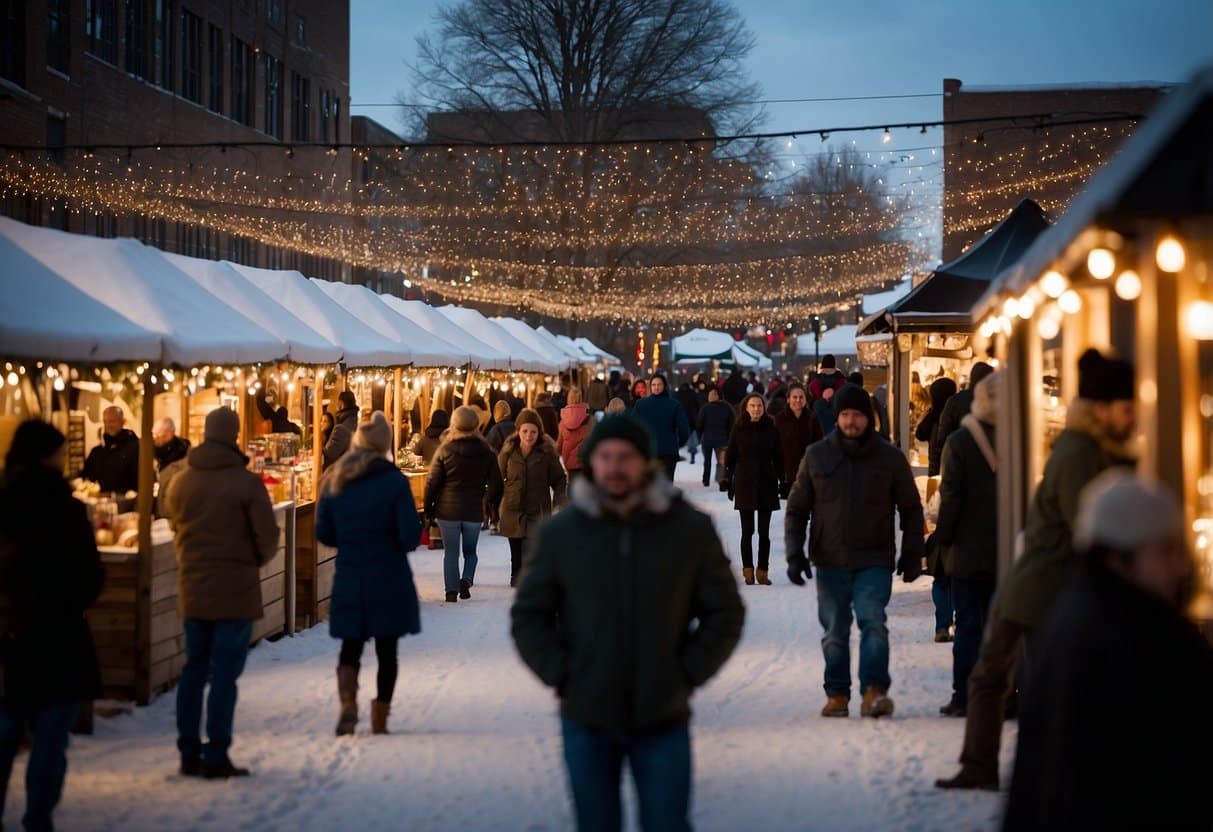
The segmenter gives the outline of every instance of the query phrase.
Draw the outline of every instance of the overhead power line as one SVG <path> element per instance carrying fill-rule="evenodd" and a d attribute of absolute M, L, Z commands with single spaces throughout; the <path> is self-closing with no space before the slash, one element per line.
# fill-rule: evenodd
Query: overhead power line
<path fill-rule="evenodd" d="M 934 98 L 943 97 L 942 91 L 933 93 L 850 96 L 760 99 L 742 103 L 757 105 L 774 104 L 840 102 L 859 101 Z M 372 108 L 395 107 L 410 109 L 431 109 L 432 105 L 404 102 L 378 103 L 357 103 L 351 102 L 351 108 Z"/>

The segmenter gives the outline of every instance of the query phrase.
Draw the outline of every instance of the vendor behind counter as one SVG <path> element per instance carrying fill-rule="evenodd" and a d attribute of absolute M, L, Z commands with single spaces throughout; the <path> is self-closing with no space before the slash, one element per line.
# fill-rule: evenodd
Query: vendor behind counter
<path fill-rule="evenodd" d="M 98 483 L 102 491 L 121 494 L 138 489 L 139 473 L 139 440 L 135 433 L 125 427 L 125 417 L 120 407 L 110 406 L 102 412 L 103 430 L 102 442 L 89 453 L 82 472 L 84 478 Z"/>

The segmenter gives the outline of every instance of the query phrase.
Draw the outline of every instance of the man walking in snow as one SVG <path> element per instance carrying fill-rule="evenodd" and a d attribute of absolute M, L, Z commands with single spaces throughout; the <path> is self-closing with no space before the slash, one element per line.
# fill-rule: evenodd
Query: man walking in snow
<path fill-rule="evenodd" d="M 579 830 L 621 829 L 620 776 L 626 758 L 635 783 L 641 824 L 644 830 L 687 830 L 691 786 L 690 693 L 720 670 L 740 638 L 745 613 L 729 565 L 710 518 L 692 507 L 653 464 L 652 440 L 645 426 L 630 415 L 606 416 L 582 445 L 587 475 L 573 481 L 571 505 L 540 526 L 532 541 L 511 614 L 513 639 L 523 660 L 560 697 L 565 759 Z"/>
<path fill-rule="evenodd" d="M 833 398 L 837 423 L 830 435 L 807 448 L 786 505 L 785 538 L 789 580 L 800 586 L 813 577 L 809 559 L 816 565 L 819 619 L 824 631 L 822 646 L 825 659 L 825 717 L 848 717 L 851 688 L 849 639 L 853 608 L 861 633 L 859 671 L 862 700 L 861 715 L 868 717 L 892 716 L 894 705 L 889 696 L 889 645 L 886 608 L 891 596 L 894 569 L 910 583 L 921 574 L 923 546 L 923 509 L 910 466 L 903 454 L 875 433 L 871 398 L 864 389 L 847 383 Z M 897 558 L 894 529 L 894 512 L 899 516 L 902 532 L 901 559 Z M 805 550 L 806 525 L 811 522 L 807 557 Z"/>

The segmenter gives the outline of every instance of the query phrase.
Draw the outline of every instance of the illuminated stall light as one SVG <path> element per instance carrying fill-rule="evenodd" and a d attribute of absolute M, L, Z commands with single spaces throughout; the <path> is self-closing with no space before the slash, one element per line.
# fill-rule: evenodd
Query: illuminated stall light
<path fill-rule="evenodd" d="M 1106 280 L 1114 273 L 1116 264 L 1114 255 L 1110 250 L 1103 248 L 1095 248 L 1088 254 L 1087 263 L 1088 270 L 1093 277 L 1099 280 Z"/>
<path fill-rule="evenodd" d="M 1155 251 L 1156 264 L 1162 271 L 1170 273 L 1177 273 L 1183 269 L 1186 261 L 1186 254 L 1182 244 L 1175 236 L 1167 235 L 1160 240 Z"/>
<path fill-rule="evenodd" d="M 1134 301 L 1140 296 L 1142 289 L 1142 282 L 1140 276 L 1134 270 L 1124 270 L 1117 278 L 1115 282 L 1115 291 L 1117 296 L 1121 299 L 1127 301 Z"/>
<path fill-rule="evenodd" d="M 1185 315 L 1185 322 L 1187 331 L 1191 338 L 1204 341 L 1213 340 L 1213 303 L 1206 301 L 1194 301 L 1189 305 Z"/>
<path fill-rule="evenodd" d="M 1055 299 L 1059 298 L 1066 290 L 1068 286 L 1068 281 L 1066 277 L 1056 270 L 1050 270 L 1044 274 L 1040 282 L 1040 289 L 1047 297 Z"/>
<path fill-rule="evenodd" d="M 1080 295 L 1075 291 L 1071 289 L 1064 292 L 1058 299 L 1058 305 L 1061 310 L 1067 314 L 1075 314 L 1081 310 L 1082 306 L 1082 300 Z"/>
<path fill-rule="evenodd" d="M 1029 320 L 1034 316 L 1037 306 L 1035 299 L 1029 294 L 1018 300 L 1018 316 L 1024 320 Z"/>

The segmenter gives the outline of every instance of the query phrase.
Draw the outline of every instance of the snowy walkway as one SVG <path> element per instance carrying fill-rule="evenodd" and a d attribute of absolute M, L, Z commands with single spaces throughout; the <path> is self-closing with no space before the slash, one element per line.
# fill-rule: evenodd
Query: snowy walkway
<path fill-rule="evenodd" d="M 462 830 L 570 830 L 554 698 L 521 666 L 508 637 L 508 553 L 504 538 L 482 537 L 480 570 L 472 601 L 443 605 L 440 552 L 421 551 L 411 556 L 423 602 L 423 634 L 402 642 L 400 676 L 389 737 L 371 737 L 365 720 L 374 676 L 373 649 L 364 658 L 360 735 L 338 741 L 332 735 L 336 712 L 334 671 L 337 649 L 324 626 L 253 650 L 241 684 L 233 759 L 252 768 L 255 777 L 222 785 L 177 777 L 172 694 L 129 716 L 98 720 L 96 736 L 73 739 L 67 788 L 56 822 L 64 830 Z M 860 721 L 856 697 L 850 720 L 822 720 L 822 662 L 814 590 L 792 587 L 783 575 L 782 512 L 774 517 L 773 587 L 741 587 L 749 612 L 743 641 L 723 672 L 694 698 L 695 825 L 702 830 L 996 829 L 1003 799 L 995 794 L 943 794 L 932 787 L 933 778 L 953 773 L 964 725 L 936 714 L 950 692 L 950 647 L 934 644 L 928 577 L 909 587 L 898 582 L 890 609 L 894 720 Z M 696 502 L 713 513 L 730 552 L 736 553 L 738 522 L 722 494 L 702 488 L 684 463 L 678 480 Z M 22 757 L 10 785 L 6 822 L 16 829 L 24 802 Z M 1014 727 L 1005 735 L 1004 768 L 1014 748 Z"/>

